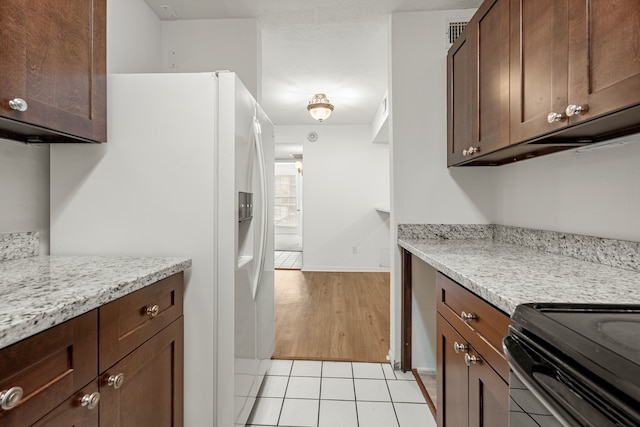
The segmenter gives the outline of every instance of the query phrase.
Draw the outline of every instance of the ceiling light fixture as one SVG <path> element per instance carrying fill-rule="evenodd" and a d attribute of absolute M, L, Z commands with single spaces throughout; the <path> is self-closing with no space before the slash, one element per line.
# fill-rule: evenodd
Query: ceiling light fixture
<path fill-rule="evenodd" d="M 308 104 L 307 109 L 312 117 L 319 122 L 322 122 L 328 118 L 331 114 L 335 107 L 330 103 L 325 94 L 316 94 Z"/>

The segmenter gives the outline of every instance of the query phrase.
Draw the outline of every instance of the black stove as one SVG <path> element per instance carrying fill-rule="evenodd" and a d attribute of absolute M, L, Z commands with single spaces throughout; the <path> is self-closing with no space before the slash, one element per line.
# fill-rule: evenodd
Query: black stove
<path fill-rule="evenodd" d="M 511 398 L 510 423 L 512 427 L 545 426 L 640 426 L 640 305 L 525 304 L 517 307 L 512 317 L 513 322 L 508 335 L 503 342 L 506 355 L 512 370 L 510 381 Z"/>

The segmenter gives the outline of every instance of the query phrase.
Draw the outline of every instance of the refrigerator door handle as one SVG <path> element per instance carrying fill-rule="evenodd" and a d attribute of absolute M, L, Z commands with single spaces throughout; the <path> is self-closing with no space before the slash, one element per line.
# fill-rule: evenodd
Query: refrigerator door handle
<path fill-rule="evenodd" d="M 253 298 L 256 299 L 257 291 L 261 281 L 264 268 L 266 251 L 267 229 L 269 219 L 268 216 L 268 195 L 266 169 L 264 154 L 264 150 L 261 137 L 260 124 L 256 116 L 254 116 L 253 128 L 255 147 L 258 159 L 258 164 L 261 193 L 260 204 L 261 212 L 259 250 L 258 254 L 259 260 L 254 276 L 253 291 Z"/>

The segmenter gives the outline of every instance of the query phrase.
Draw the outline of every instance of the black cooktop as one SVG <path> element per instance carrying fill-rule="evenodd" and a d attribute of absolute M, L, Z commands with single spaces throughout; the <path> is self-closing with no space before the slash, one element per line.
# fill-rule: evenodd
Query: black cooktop
<path fill-rule="evenodd" d="M 562 360 L 572 368 L 579 370 L 597 382 L 605 383 L 637 402 L 640 401 L 640 305 L 556 304 L 525 304 L 517 307 L 512 317 L 513 323 L 512 327 L 545 348 L 550 353 Z"/>

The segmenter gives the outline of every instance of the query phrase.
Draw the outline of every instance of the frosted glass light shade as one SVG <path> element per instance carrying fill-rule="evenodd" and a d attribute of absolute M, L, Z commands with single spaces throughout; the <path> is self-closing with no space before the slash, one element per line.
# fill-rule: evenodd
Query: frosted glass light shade
<path fill-rule="evenodd" d="M 307 109 L 310 113 L 311 117 L 320 122 L 326 120 L 331 114 L 335 107 L 330 103 L 325 94 L 316 94 L 308 104 Z"/>

